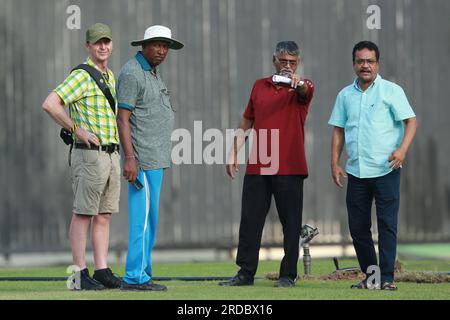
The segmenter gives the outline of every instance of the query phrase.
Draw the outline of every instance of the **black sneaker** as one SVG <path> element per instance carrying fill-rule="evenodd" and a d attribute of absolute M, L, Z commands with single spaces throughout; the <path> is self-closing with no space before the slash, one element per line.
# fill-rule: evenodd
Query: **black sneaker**
<path fill-rule="evenodd" d="M 151 280 L 146 283 L 142 284 L 129 284 L 123 281 L 122 282 L 120 288 L 120 290 L 127 291 L 167 291 L 167 287 L 163 285 L 155 283 Z"/>
<path fill-rule="evenodd" d="M 107 288 L 112 289 L 119 288 L 121 285 L 121 280 L 117 275 L 113 274 L 110 268 L 105 268 L 107 269 L 102 269 L 94 271 L 93 279 L 99 282 L 105 286 Z"/>
<path fill-rule="evenodd" d="M 220 286 L 249 286 L 254 284 L 254 280 L 252 279 L 245 278 L 243 275 L 239 274 L 237 274 L 237 275 L 230 279 L 226 281 L 220 282 L 219 283 Z"/>
<path fill-rule="evenodd" d="M 295 286 L 295 281 L 292 279 L 288 277 L 281 277 L 276 281 L 274 286 L 278 288 L 290 288 Z"/>
<path fill-rule="evenodd" d="M 73 288 L 73 290 L 102 290 L 107 289 L 101 283 L 91 278 L 89 274 L 89 270 L 87 268 L 75 273 L 75 279 L 79 278 L 79 281 L 75 281 Z"/>

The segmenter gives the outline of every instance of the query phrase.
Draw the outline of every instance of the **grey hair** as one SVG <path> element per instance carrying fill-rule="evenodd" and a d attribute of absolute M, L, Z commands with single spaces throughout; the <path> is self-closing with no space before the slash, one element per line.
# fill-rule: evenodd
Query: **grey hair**
<path fill-rule="evenodd" d="M 273 56 L 276 58 L 280 55 L 285 53 L 291 55 L 295 56 L 299 56 L 300 55 L 300 51 L 298 45 L 293 41 L 282 41 L 278 43 L 277 43 L 275 51 Z"/>

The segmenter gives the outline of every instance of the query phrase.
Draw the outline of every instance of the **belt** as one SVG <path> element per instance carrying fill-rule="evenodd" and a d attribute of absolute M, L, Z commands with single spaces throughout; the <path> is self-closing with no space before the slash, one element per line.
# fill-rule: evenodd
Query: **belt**
<path fill-rule="evenodd" d="M 120 149 L 118 144 L 114 144 L 108 145 L 97 146 L 93 144 L 91 144 L 91 148 L 90 148 L 86 145 L 83 143 L 75 143 L 74 146 L 74 148 L 81 149 L 97 151 L 102 150 L 100 151 L 104 151 L 108 153 L 112 153 L 116 151 L 119 151 Z"/>

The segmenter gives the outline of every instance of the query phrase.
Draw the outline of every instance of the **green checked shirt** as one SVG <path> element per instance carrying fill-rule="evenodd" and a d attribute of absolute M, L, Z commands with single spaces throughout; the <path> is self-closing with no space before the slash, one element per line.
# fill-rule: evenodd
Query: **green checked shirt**
<path fill-rule="evenodd" d="M 118 144 L 119 140 L 116 121 L 116 117 L 111 108 L 108 101 L 100 89 L 95 82 L 87 72 L 83 70 L 75 70 L 53 91 L 61 98 L 65 105 L 69 105 L 70 109 L 70 115 L 74 123 L 78 126 L 97 135 L 100 141 L 101 145 Z M 112 71 L 108 69 L 103 75 L 108 85 L 115 100 L 116 100 L 115 80 Z M 96 68 L 97 68 L 89 57 L 85 63 Z"/>

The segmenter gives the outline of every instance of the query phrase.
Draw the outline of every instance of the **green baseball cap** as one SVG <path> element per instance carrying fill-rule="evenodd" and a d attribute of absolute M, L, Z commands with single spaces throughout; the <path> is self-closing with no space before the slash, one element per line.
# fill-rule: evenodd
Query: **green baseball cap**
<path fill-rule="evenodd" d="M 88 28 L 86 32 L 86 42 L 92 43 L 92 44 L 97 42 L 98 41 L 103 38 L 106 38 L 112 40 L 112 33 L 110 28 L 106 24 L 100 23 L 96 23 Z"/>

